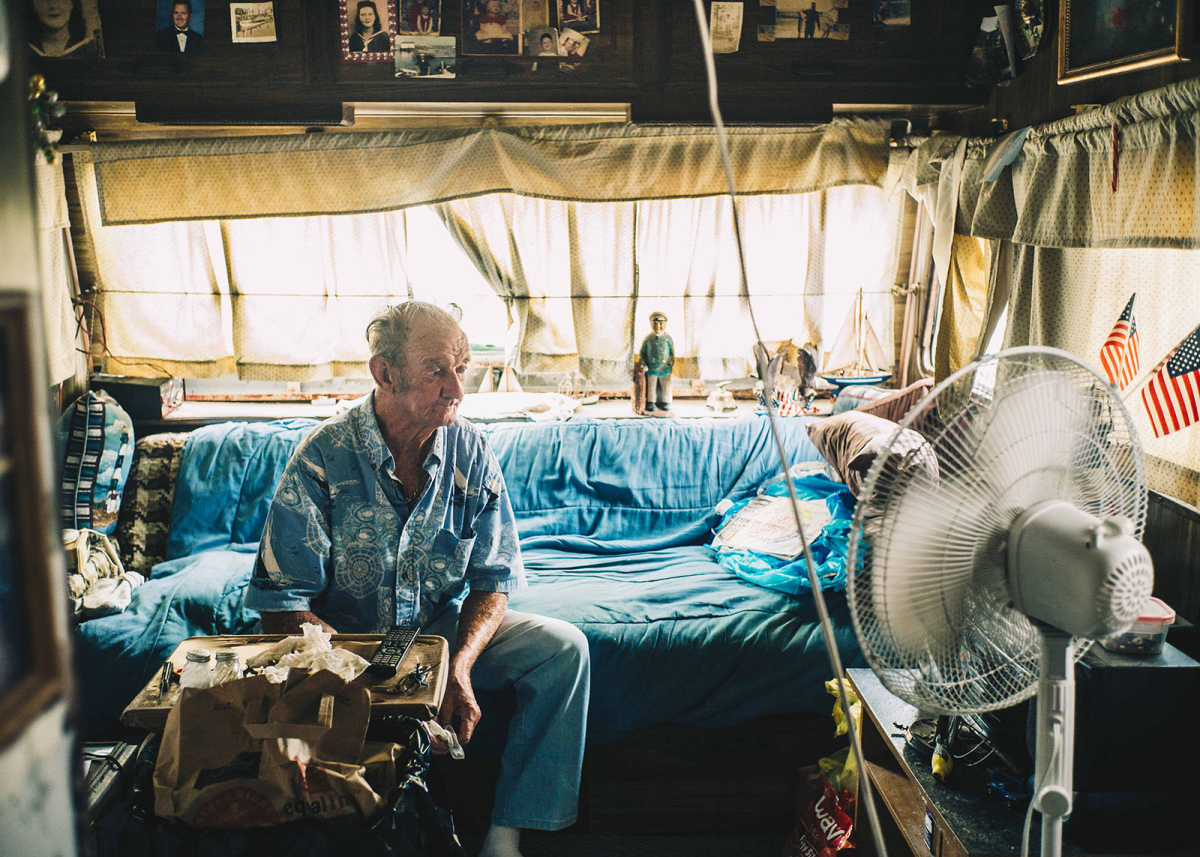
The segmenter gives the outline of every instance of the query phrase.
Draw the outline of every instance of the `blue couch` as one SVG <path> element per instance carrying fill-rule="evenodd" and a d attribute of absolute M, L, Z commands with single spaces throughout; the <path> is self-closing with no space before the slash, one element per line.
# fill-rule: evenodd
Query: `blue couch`
<path fill-rule="evenodd" d="M 718 564 L 709 546 L 720 500 L 746 498 L 780 470 L 764 418 L 742 420 L 574 421 L 557 424 L 496 424 L 485 428 L 509 485 L 530 585 L 511 597 L 512 608 L 558 617 L 577 625 L 588 637 L 594 669 L 588 743 L 602 745 L 659 722 L 717 726 L 744 722 L 765 714 L 828 711 L 822 684 L 830 675 L 811 595 L 792 596 L 747 583 Z M 258 617 L 243 602 L 266 512 L 285 463 L 314 421 L 289 420 L 270 423 L 228 423 L 198 429 L 189 436 L 180 462 L 165 561 L 159 563 L 124 613 L 87 622 L 78 628 L 77 645 L 86 735 L 114 726 L 121 710 L 183 638 L 196 635 L 254 633 Z M 788 454 L 793 462 L 819 459 L 805 432 L 806 419 L 782 420 Z M 851 660 L 857 651 L 843 594 L 827 593 L 843 658 Z"/>

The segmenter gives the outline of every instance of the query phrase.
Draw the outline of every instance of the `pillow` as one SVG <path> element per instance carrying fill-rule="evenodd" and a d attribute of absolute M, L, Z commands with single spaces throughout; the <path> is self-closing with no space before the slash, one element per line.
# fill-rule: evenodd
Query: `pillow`
<path fill-rule="evenodd" d="M 58 423 L 65 457 L 62 465 L 61 502 L 62 524 L 65 529 L 93 529 L 108 535 L 115 529 L 123 491 L 131 465 L 134 442 L 132 422 L 124 409 L 106 392 L 88 391 L 65 411 Z"/>
<path fill-rule="evenodd" d="M 847 411 L 859 409 L 881 399 L 896 393 L 894 389 L 863 385 L 849 385 L 837 394 L 830 414 L 836 415 Z"/>
<path fill-rule="evenodd" d="M 878 453 L 898 429 L 897 423 L 858 411 L 850 411 L 809 424 L 807 430 L 810 438 L 820 454 L 833 466 L 855 497 L 860 497 L 866 477 Z M 923 467 L 936 479 L 938 471 L 936 457 L 924 437 L 911 429 L 905 429 L 891 446 L 894 452 L 910 460 L 912 464 Z"/>

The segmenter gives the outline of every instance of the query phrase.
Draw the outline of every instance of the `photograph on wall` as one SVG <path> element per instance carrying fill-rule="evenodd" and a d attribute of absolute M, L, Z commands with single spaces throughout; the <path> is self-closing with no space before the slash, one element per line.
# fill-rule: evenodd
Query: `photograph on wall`
<path fill-rule="evenodd" d="M 436 35 L 440 33 L 441 19 L 441 0 L 400 0 L 399 9 L 398 30 L 399 34 Z"/>
<path fill-rule="evenodd" d="M 550 8 L 551 0 L 521 0 L 521 22 L 524 31 L 529 31 L 534 29 L 551 27 L 550 15 Z"/>
<path fill-rule="evenodd" d="M 558 0 L 559 23 L 562 28 L 569 28 L 581 33 L 592 33 L 600 31 L 599 10 L 599 0 Z"/>
<path fill-rule="evenodd" d="M 545 56 L 559 56 L 558 43 L 559 32 L 554 28 L 546 27 L 540 27 L 526 31 L 524 40 L 527 54 L 532 57 Z"/>
<path fill-rule="evenodd" d="M 33 0 L 30 4 L 31 12 L 28 16 L 28 44 L 33 53 L 39 56 L 72 59 L 88 59 L 104 56 L 97 0 Z"/>
<path fill-rule="evenodd" d="M 872 21 L 875 26 L 884 28 L 901 27 L 907 27 L 911 25 L 910 0 L 873 0 L 874 6 Z"/>
<path fill-rule="evenodd" d="M 841 40 L 849 40 L 849 27 L 844 18 L 849 5 L 849 0 L 776 0 L 776 38 L 824 39 Z M 781 16 L 784 20 L 786 36 L 780 36 Z M 793 21 L 796 35 L 792 35 Z"/>
<path fill-rule="evenodd" d="M 722 0 L 715 0 L 711 3 L 710 14 L 710 41 L 714 53 L 733 53 L 737 51 L 740 43 L 743 15 L 743 4 L 739 2 L 722 2 Z"/>
<path fill-rule="evenodd" d="M 570 28 L 563 28 L 559 36 L 559 55 L 565 59 L 560 65 L 560 70 L 569 72 L 578 68 L 578 61 L 586 52 L 591 40 L 586 36 Z"/>
<path fill-rule="evenodd" d="M 230 6 L 232 43 L 263 43 L 276 41 L 276 32 L 273 2 L 249 2 L 247 3 L 231 3 Z"/>
<path fill-rule="evenodd" d="M 341 32 L 343 60 L 375 62 L 375 61 L 393 61 L 392 46 L 392 37 L 397 18 L 397 0 L 341 0 Z"/>
<path fill-rule="evenodd" d="M 518 56 L 521 52 L 520 35 L 522 31 L 520 0 L 462 0 L 463 40 L 462 54 L 467 55 L 499 55 Z"/>
<path fill-rule="evenodd" d="M 202 51 L 204 47 L 205 12 L 203 0 L 158 0 L 156 15 L 156 44 L 159 51 L 174 53 L 197 53 Z"/>
<path fill-rule="evenodd" d="M 452 79 L 456 77 L 457 48 L 457 39 L 451 36 L 427 36 L 415 35 L 398 37 L 395 52 L 395 76 L 422 80 L 437 79 Z"/>

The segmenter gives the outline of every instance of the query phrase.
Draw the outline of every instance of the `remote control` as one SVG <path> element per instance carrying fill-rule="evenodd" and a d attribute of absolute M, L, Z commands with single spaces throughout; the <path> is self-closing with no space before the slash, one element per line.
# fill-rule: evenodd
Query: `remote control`
<path fill-rule="evenodd" d="M 367 672 L 374 674 L 394 675 L 418 634 L 419 628 L 415 626 L 398 626 L 391 628 L 385 635 L 367 667 Z"/>

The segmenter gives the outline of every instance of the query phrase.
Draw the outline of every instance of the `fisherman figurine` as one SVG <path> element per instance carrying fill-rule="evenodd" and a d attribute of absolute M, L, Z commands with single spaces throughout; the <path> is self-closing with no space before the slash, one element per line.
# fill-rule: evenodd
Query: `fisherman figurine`
<path fill-rule="evenodd" d="M 673 340 L 666 332 L 667 316 L 661 312 L 655 311 L 650 316 L 650 321 L 653 332 L 644 338 L 639 354 L 640 364 L 645 372 L 645 409 L 647 413 L 660 412 L 665 415 L 670 414 L 671 396 L 671 378 L 674 360 L 674 351 Z"/>

